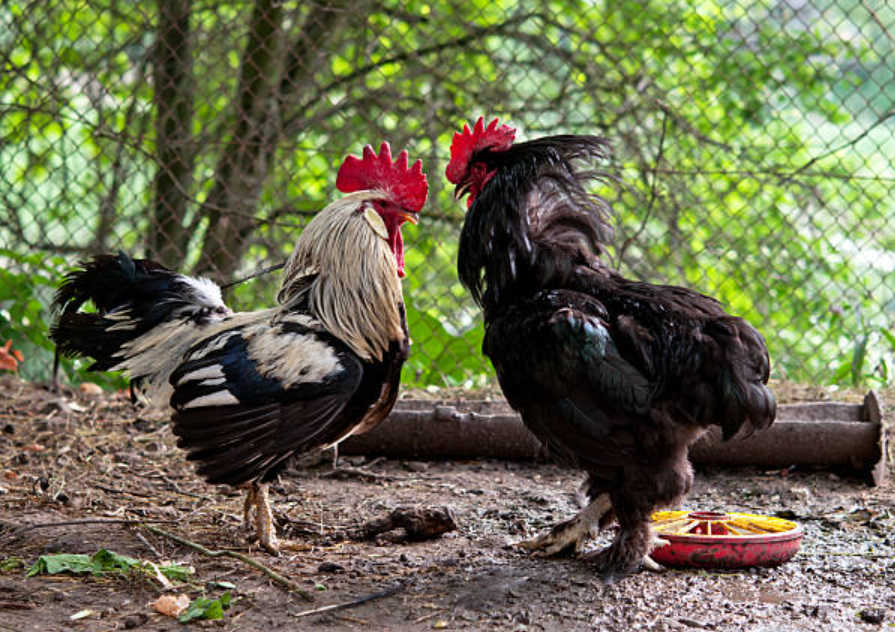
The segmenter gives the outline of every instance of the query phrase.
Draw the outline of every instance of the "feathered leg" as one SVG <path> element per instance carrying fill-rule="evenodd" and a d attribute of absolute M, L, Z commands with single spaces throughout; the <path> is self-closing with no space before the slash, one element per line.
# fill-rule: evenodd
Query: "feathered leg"
<path fill-rule="evenodd" d="M 536 551 L 539 555 L 548 556 L 571 550 L 576 553 L 580 551 L 588 539 L 593 536 L 593 531 L 600 526 L 601 521 L 611 512 L 612 506 L 608 495 L 604 493 L 599 495 L 579 513 L 569 520 L 556 524 L 547 532 L 535 538 L 519 542 L 518 546 L 530 551 Z"/>
<path fill-rule="evenodd" d="M 585 556 L 605 577 L 608 582 L 618 579 L 637 571 L 642 567 L 655 572 L 661 572 L 665 569 L 657 563 L 650 557 L 650 553 L 656 548 L 667 545 L 669 543 L 654 535 L 647 519 L 619 515 L 620 528 L 619 533 L 608 547 L 594 553 Z"/>
<path fill-rule="evenodd" d="M 684 450 L 667 460 L 664 464 L 655 463 L 652 468 L 639 467 L 628 471 L 623 486 L 611 492 L 611 501 L 619 526 L 619 531 L 611 544 L 602 550 L 587 556 L 609 581 L 616 579 L 637 571 L 642 567 L 655 571 L 662 569 L 649 555 L 658 546 L 664 546 L 667 542 L 656 537 L 650 525 L 652 512 L 657 508 L 674 505 L 689 490 L 692 483 L 692 472 Z"/>

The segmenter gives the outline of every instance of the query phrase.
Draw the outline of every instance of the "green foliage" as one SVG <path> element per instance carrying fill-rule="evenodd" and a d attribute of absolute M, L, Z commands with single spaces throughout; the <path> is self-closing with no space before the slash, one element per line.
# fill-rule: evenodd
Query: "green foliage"
<path fill-rule="evenodd" d="M 196 598 L 183 613 L 178 616 L 179 623 L 187 623 L 194 620 L 212 620 L 223 619 L 224 615 L 224 610 L 229 609 L 231 601 L 231 596 L 229 591 L 225 591 L 219 598 L 213 599 L 202 597 Z"/>
<path fill-rule="evenodd" d="M 615 142 L 611 170 L 625 184 L 612 194 L 617 226 L 615 262 L 625 274 L 646 280 L 689 285 L 721 299 L 731 310 L 755 323 L 768 339 L 776 376 L 821 383 L 870 384 L 891 382 L 895 351 L 893 340 L 895 227 L 892 190 L 895 119 L 879 120 L 895 104 L 890 64 L 893 48 L 886 29 L 860 0 L 789 7 L 763 0 L 642 2 L 564 0 L 376 1 L 326 40 L 311 79 L 280 105 L 279 146 L 265 165 L 247 254 L 236 277 L 285 259 L 307 219 L 333 197 L 336 168 L 344 155 L 385 138 L 424 159 L 432 190 L 419 227 L 407 229 L 407 313 L 414 344 L 403 378 L 408 385 L 480 385 L 493 375 L 481 352 L 480 315 L 455 277 L 456 248 L 464 208 L 453 200 L 442 175 L 453 131 L 481 114 L 498 115 L 518 126 L 520 139 L 557 132 L 604 134 Z M 46 338 L 49 298 L 64 269 L 76 260 L 56 253 L 124 249 L 139 255 L 151 226 L 156 145 L 152 80 L 155 4 L 135 10 L 104 0 L 88 3 L 60 0 L 36 10 L 28 3 L 10 2 L 0 9 L 0 45 L 8 65 L 0 76 L 1 244 L 5 270 L 0 277 L 0 332 L 24 352 L 23 377 L 46 380 L 53 350 Z M 210 214 L 202 207 L 214 185 L 236 115 L 235 100 L 252 3 L 225 3 L 212 9 L 195 5 L 191 22 L 194 81 L 189 159 L 194 160 L 188 210 L 182 220 L 190 236 L 181 270 L 198 262 Z M 277 275 L 236 286 L 226 298 L 241 310 L 273 304 Z M 301 43 L 312 3 L 285 2 L 284 38 Z M 62 365 L 75 381 L 85 378 L 82 362 Z"/>
<path fill-rule="evenodd" d="M 4 573 L 23 568 L 25 565 L 24 561 L 20 558 L 16 556 L 11 556 L 0 559 L 0 573 Z"/>
<path fill-rule="evenodd" d="M 193 572 L 191 569 L 174 564 L 162 565 L 158 566 L 104 549 L 101 549 L 91 556 L 84 554 L 67 554 L 63 553 L 40 556 L 35 564 L 27 570 L 26 577 L 45 574 L 53 575 L 58 574 L 92 574 L 97 577 L 107 574 L 126 574 L 130 572 L 137 572 L 155 578 L 155 569 L 169 579 L 180 581 L 186 581 Z"/>
<path fill-rule="evenodd" d="M 48 299 L 56 283 L 56 267 L 62 262 L 61 258 L 51 257 L 48 261 L 41 254 L 25 254 L 2 248 L 0 252 L 0 260 L 4 261 L 0 269 L 0 340 L 13 340 L 13 347 L 21 352 L 26 360 L 19 366 L 22 377 L 34 378 L 43 375 L 53 348 L 47 337 Z"/>

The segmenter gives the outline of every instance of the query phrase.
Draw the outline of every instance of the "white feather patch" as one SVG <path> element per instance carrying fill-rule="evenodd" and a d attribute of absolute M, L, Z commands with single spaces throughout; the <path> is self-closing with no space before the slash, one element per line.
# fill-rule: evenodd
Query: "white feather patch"
<path fill-rule="evenodd" d="M 224 376 L 221 365 L 213 365 L 211 366 L 193 371 L 182 376 L 178 383 L 179 384 L 193 380 L 201 380 L 217 378 L 223 378 Z"/>
<path fill-rule="evenodd" d="M 223 348 L 232 337 L 241 335 L 239 330 L 225 331 L 212 341 L 204 344 L 194 352 L 187 355 L 186 359 L 191 360 L 204 357 L 208 354 L 215 352 Z"/>
<path fill-rule="evenodd" d="M 212 308 L 221 307 L 225 307 L 222 299 L 220 287 L 216 283 L 205 277 L 201 277 L 197 278 L 184 275 L 178 275 L 179 280 L 190 286 L 195 291 L 195 299 L 201 304 Z"/>
<path fill-rule="evenodd" d="M 285 333 L 278 329 L 264 331 L 250 339 L 248 350 L 249 357 L 256 362 L 257 371 L 265 377 L 279 381 L 286 389 L 298 383 L 321 382 L 328 376 L 341 370 L 341 364 L 332 348 L 311 335 Z"/>
<path fill-rule="evenodd" d="M 182 408 L 195 408 L 234 405 L 241 402 L 227 390 L 223 390 L 196 398 L 183 405 Z"/>

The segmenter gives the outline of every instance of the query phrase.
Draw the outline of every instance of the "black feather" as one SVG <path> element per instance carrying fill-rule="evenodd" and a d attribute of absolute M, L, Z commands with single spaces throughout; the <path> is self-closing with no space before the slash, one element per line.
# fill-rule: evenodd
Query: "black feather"
<path fill-rule="evenodd" d="M 474 199 L 462 228 L 458 266 L 460 279 L 483 308 L 486 331 L 483 350 L 493 363 L 504 394 L 531 430 L 557 459 L 588 471 L 590 495 L 609 494 L 622 532 L 603 558 L 609 571 L 624 573 L 637 567 L 649 548 L 648 518 L 655 508 L 672 503 L 689 489 L 692 476 L 687 461 L 687 448 L 708 425 L 721 425 L 724 437 L 768 427 L 775 417 L 774 398 L 767 386 L 770 365 L 763 337 L 744 320 L 728 315 L 717 301 L 689 289 L 627 280 L 607 267 L 600 259 L 611 236 L 609 207 L 604 200 L 587 192 L 587 181 L 599 173 L 577 171 L 574 162 L 601 160 L 607 155 L 605 142 L 595 137 L 554 136 L 516 145 L 503 152 L 482 151 L 472 157 L 494 173 Z"/>
<path fill-rule="evenodd" d="M 587 188 L 590 180 L 610 178 L 607 174 L 594 170 L 580 171 L 580 163 L 602 162 L 608 155 L 608 145 L 604 139 L 594 136 L 576 136 L 560 135 L 521 143 L 501 152 L 480 151 L 472 159 L 484 162 L 489 170 L 496 170 L 494 176 L 479 194 L 467 214 L 461 234 L 458 267 L 460 280 L 470 291 L 474 299 L 486 308 L 514 298 L 502 296 L 506 290 L 517 290 L 521 297 L 544 287 L 562 287 L 565 279 L 574 274 L 575 265 L 590 256 L 598 256 L 612 236 L 610 207 L 603 199 L 590 193 Z M 529 204 L 532 194 L 537 196 L 536 204 Z M 541 235 L 550 235 L 549 241 L 537 239 Z"/>
<path fill-rule="evenodd" d="M 122 359 L 113 356 L 126 343 L 146 333 L 161 323 L 178 317 L 200 323 L 212 316 L 214 311 L 223 309 L 223 304 L 210 304 L 202 299 L 184 277 L 153 261 L 142 259 L 135 260 L 122 252 L 117 255 L 98 255 L 80 264 L 80 268 L 67 274 L 56 292 L 52 306 L 56 318 L 50 329 L 50 337 L 57 346 L 57 352 L 68 357 L 91 357 L 95 362 L 89 369 L 96 371 L 109 370 Z M 120 322 L 113 317 L 126 314 L 132 326 L 127 328 L 120 327 Z M 92 303 L 96 311 L 89 312 L 78 311 L 87 303 Z"/>

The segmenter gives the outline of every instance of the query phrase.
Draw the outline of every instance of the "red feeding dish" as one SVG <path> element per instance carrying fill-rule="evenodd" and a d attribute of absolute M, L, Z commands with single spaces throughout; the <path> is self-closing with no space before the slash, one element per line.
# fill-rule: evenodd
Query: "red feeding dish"
<path fill-rule="evenodd" d="M 656 535 L 670 544 L 654 549 L 650 556 L 654 561 L 666 567 L 679 568 L 735 569 L 759 566 L 769 567 L 781 564 L 791 559 L 800 548 L 803 530 L 797 523 L 783 519 L 749 514 L 681 511 L 655 512 L 652 517 L 652 525 Z"/>

